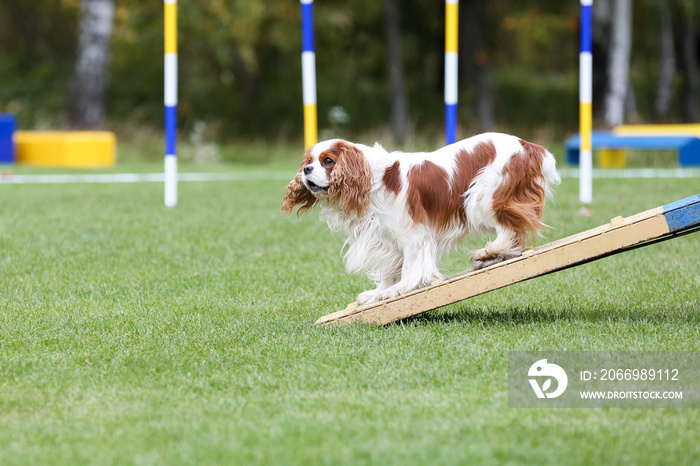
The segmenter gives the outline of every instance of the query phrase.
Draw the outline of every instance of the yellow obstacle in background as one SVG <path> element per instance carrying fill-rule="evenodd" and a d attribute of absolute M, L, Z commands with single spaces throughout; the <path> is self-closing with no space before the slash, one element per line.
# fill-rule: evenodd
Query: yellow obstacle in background
<path fill-rule="evenodd" d="M 14 136 L 16 151 L 16 161 L 22 164 L 40 166 L 93 168 L 114 166 L 116 159 L 116 136 L 113 132 L 101 131 L 17 131 Z"/>
<path fill-rule="evenodd" d="M 619 136 L 693 136 L 700 137 L 700 124 L 659 124 L 655 125 L 623 125 L 613 128 L 613 133 Z"/>
<path fill-rule="evenodd" d="M 639 125 L 621 125 L 616 127 L 612 130 L 615 135 L 620 136 L 693 136 L 700 137 L 700 124 L 661 124 L 651 125 L 641 124 Z M 600 153 L 599 163 L 601 168 L 625 168 L 627 161 L 627 149 L 600 149 Z"/>
<path fill-rule="evenodd" d="M 625 168 L 627 163 L 627 149 L 600 149 L 599 156 L 599 164 L 601 168 Z"/>

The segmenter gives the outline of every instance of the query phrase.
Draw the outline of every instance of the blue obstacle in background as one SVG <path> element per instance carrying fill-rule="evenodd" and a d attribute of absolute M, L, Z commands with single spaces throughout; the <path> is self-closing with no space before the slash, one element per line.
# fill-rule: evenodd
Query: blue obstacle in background
<path fill-rule="evenodd" d="M 13 137 L 16 127 L 16 119 L 14 115 L 10 114 L 4 114 L 0 113 L 0 164 L 5 164 L 14 163 L 15 159 L 15 151 Z"/>
<path fill-rule="evenodd" d="M 680 166 L 700 166 L 700 138 L 692 136 L 662 136 L 658 135 L 648 136 L 621 136 L 608 131 L 592 131 L 592 149 L 632 149 L 655 150 L 667 150 L 674 149 L 678 151 Z M 567 160 L 571 165 L 578 165 L 579 161 L 580 138 L 578 134 L 566 140 Z"/>

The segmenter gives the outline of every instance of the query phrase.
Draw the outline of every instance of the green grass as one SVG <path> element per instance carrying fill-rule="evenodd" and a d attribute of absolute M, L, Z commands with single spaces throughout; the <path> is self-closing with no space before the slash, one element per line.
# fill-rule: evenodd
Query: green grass
<path fill-rule="evenodd" d="M 170 210 L 163 208 L 161 184 L 0 185 L 0 456 L 3 464 L 546 464 L 699 464 L 700 412 L 695 409 L 509 409 L 507 403 L 507 358 L 509 350 L 700 350 L 700 235 L 690 235 L 510 287 L 387 327 L 314 328 L 317 317 L 342 308 L 370 284 L 364 277 L 346 275 L 340 255 L 341 237 L 333 238 L 314 212 L 300 221 L 279 214 L 285 182 L 257 181 L 180 183 L 180 205 Z M 577 217 L 577 180 L 566 179 L 548 209 L 546 221 L 552 226 L 547 241 L 595 227 L 618 215 L 629 215 L 698 193 L 698 180 L 595 180 L 594 217 Z M 456 254 L 444 263 L 447 272 L 466 269 L 466 255 Z"/>

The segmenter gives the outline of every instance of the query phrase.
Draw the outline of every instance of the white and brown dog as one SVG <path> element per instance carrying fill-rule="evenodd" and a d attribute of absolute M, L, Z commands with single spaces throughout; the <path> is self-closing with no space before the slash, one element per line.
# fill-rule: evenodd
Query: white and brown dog
<path fill-rule="evenodd" d="M 343 230 L 348 234 L 344 261 L 348 272 L 365 271 L 378 285 L 376 289 L 361 293 L 356 300 L 361 305 L 395 297 L 427 285 L 442 276 L 438 268 L 439 258 L 468 233 L 496 232 L 496 238 L 472 253 L 470 261 L 476 270 L 522 254 L 527 239 L 545 229 L 542 219 L 545 201 L 550 192 L 550 185 L 560 182 L 553 156 L 543 147 L 506 134 L 487 133 L 463 140 L 430 153 L 414 153 L 388 152 L 377 143 L 372 147 L 337 139 L 320 142 L 306 150 L 299 172 L 287 187 L 282 210 L 290 214 L 296 206 L 300 215 L 319 203 L 321 207 L 321 215 L 333 232 Z"/>

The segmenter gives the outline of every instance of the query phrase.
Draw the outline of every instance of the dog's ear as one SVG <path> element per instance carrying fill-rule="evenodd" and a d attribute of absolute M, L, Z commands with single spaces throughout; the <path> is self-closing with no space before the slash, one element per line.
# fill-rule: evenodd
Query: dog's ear
<path fill-rule="evenodd" d="M 337 201 L 346 213 L 356 212 L 358 218 L 364 215 L 369 208 L 372 177 L 371 168 L 364 154 L 356 145 L 340 140 L 331 151 L 339 153 L 336 165 L 331 174 L 328 195 L 329 199 Z"/>
<path fill-rule="evenodd" d="M 300 170 L 292 181 L 288 184 L 284 198 L 282 208 L 282 212 L 289 214 L 298 206 L 297 216 L 304 214 L 314 206 L 317 200 L 302 182 L 302 171 L 308 162 L 309 153 L 307 152 L 302 162 Z"/>

